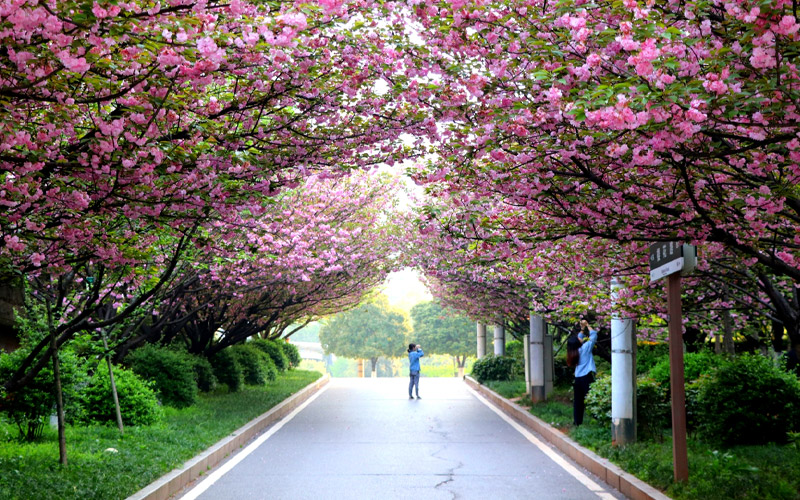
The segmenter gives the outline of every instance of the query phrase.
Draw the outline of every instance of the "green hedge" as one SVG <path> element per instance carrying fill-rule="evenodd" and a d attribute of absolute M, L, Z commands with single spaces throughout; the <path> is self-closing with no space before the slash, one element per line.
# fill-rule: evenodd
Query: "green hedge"
<path fill-rule="evenodd" d="M 152 383 L 141 378 L 132 371 L 115 365 L 113 369 L 123 423 L 127 425 L 149 425 L 160 421 L 163 415 L 163 411 L 159 405 Z M 116 423 L 116 415 L 107 365 L 104 361 L 97 367 L 96 371 L 89 384 L 80 391 L 81 407 L 83 411 L 80 415 L 75 415 L 74 421 L 78 423 Z"/>
<path fill-rule="evenodd" d="M 290 368 L 296 368 L 301 364 L 302 360 L 299 350 L 297 346 L 288 342 L 281 341 L 277 343 L 279 344 L 283 350 L 290 363 Z"/>
<path fill-rule="evenodd" d="M 698 429 L 707 439 L 728 445 L 739 444 L 759 444 L 771 442 L 783 443 L 787 441 L 789 431 L 800 431 L 800 382 L 795 375 L 787 372 L 771 359 L 758 355 L 744 355 L 724 362 L 711 376 L 700 379 L 697 399 Z"/>
<path fill-rule="evenodd" d="M 214 375 L 219 382 L 225 384 L 230 392 L 235 392 L 239 390 L 244 383 L 244 377 L 242 368 L 238 362 L 236 357 L 231 349 L 227 348 L 220 351 L 211 356 L 209 360 L 213 369 Z"/>
<path fill-rule="evenodd" d="M 240 344 L 230 348 L 234 355 L 237 362 L 241 367 L 245 383 L 249 385 L 263 385 L 270 381 L 276 380 L 278 372 L 273 362 L 269 356 L 259 349 L 248 344 Z"/>
<path fill-rule="evenodd" d="M 190 406 L 196 402 L 198 391 L 197 383 L 195 379 L 195 362 L 189 354 L 164 348 L 160 348 L 151 344 L 134 350 L 125 358 L 126 362 L 135 373 L 145 379 L 153 382 L 159 398 L 163 404 L 179 408 Z"/>
<path fill-rule="evenodd" d="M 283 349 L 279 344 L 286 342 L 281 342 L 258 338 L 247 343 L 248 346 L 251 346 L 259 350 L 270 357 L 277 369 L 282 372 L 290 368 L 290 361 Z"/>
<path fill-rule="evenodd" d="M 511 379 L 515 369 L 516 363 L 513 358 L 506 356 L 501 356 L 489 355 L 476 361 L 472 369 L 472 375 L 478 382 L 482 383 L 487 380 L 500 381 L 506 381 Z"/>

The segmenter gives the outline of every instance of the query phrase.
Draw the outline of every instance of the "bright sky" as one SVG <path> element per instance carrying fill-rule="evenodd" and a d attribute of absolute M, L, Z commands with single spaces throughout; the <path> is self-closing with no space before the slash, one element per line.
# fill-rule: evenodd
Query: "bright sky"
<path fill-rule="evenodd" d="M 387 297 L 390 305 L 408 311 L 415 305 L 420 302 L 431 300 L 432 296 L 426 286 L 421 282 L 419 274 L 415 269 L 406 269 L 401 271 L 391 273 L 387 278 L 384 284 L 384 293 Z"/>

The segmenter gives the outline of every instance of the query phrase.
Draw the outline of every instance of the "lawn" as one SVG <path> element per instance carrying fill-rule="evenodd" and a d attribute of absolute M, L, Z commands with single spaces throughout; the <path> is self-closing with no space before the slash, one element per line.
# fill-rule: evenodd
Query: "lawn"
<path fill-rule="evenodd" d="M 124 437 L 112 426 L 67 427 L 68 467 L 58 465 L 57 435 L 54 429 L 48 429 L 42 439 L 34 443 L 16 442 L 16 427 L 0 421 L 0 498 L 8 500 L 63 499 L 106 499 L 125 498 L 199 453 L 257 416 L 265 412 L 320 377 L 318 372 L 295 370 L 281 373 L 276 381 L 260 387 L 248 386 L 236 393 L 221 391 L 203 395 L 194 406 L 183 409 L 165 408 L 165 419 L 158 425 L 126 428 Z M 117 452 L 108 452 L 106 448 L 115 448 Z"/>

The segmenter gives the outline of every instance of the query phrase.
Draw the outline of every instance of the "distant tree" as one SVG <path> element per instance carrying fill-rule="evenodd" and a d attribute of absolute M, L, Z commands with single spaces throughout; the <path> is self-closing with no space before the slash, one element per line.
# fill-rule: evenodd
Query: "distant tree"
<path fill-rule="evenodd" d="M 379 356 L 396 357 L 404 348 L 410 328 L 405 313 L 391 309 L 385 296 L 380 295 L 369 302 L 349 311 L 335 315 L 320 331 L 319 338 L 325 352 L 349 358 L 369 359 L 371 363 L 372 377 L 377 375 L 377 363 Z"/>
<path fill-rule="evenodd" d="M 411 314 L 413 325 L 413 340 L 423 345 L 425 351 L 434 354 L 445 354 L 453 356 L 460 377 L 464 376 L 464 368 L 467 356 L 475 354 L 476 346 L 474 335 L 474 323 L 468 318 L 449 308 L 443 308 L 440 304 L 431 301 L 418 304 L 411 309 Z"/>

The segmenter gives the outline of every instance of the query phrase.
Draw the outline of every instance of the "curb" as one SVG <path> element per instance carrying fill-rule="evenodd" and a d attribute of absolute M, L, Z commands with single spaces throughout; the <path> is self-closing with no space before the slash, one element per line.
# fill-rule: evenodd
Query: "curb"
<path fill-rule="evenodd" d="M 479 383 L 467 375 L 463 380 L 472 388 L 488 399 L 508 415 L 552 444 L 574 462 L 588 470 L 600 479 L 627 497 L 634 500 L 670 500 L 670 498 L 657 489 L 623 470 L 606 459 L 581 446 L 561 432 L 532 414 L 525 408 L 502 397 Z"/>
<path fill-rule="evenodd" d="M 198 455 L 184 463 L 182 467 L 171 471 L 127 498 L 126 500 L 166 500 L 182 490 L 186 485 L 223 461 L 242 447 L 263 430 L 288 414 L 330 381 L 330 376 L 326 374 L 258 417 L 252 420 Z"/>

